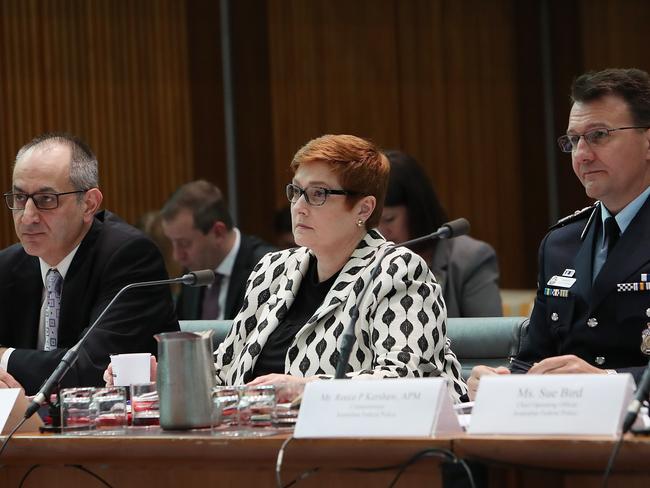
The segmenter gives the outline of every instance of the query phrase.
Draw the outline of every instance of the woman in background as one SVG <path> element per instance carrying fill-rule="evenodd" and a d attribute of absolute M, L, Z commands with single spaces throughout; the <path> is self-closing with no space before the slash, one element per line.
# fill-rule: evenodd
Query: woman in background
<path fill-rule="evenodd" d="M 436 279 L 443 289 L 443 295 L 449 317 L 502 316 L 502 308 L 498 284 L 499 272 L 496 254 L 493 248 L 486 243 L 467 236 L 462 236 L 452 239 L 431 241 L 413 249 L 428 263 Z M 392 150 L 385 153 L 390 162 L 390 172 L 389 183 L 379 228 L 386 239 L 399 243 L 434 232 L 447 221 L 447 217 L 426 174 L 414 158 L 400 151 Z"/>

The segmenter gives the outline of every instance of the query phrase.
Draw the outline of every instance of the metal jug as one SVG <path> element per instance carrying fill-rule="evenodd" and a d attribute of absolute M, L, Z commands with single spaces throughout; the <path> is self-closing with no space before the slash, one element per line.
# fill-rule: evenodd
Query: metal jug
<path fill-rule="evenodd" d="M 216 379 L 212 348 L 212 330 L 203 332 L 174 332 L 158 334 L 154 336 L 158 343 L 157 389 L 158 389 L 160 414 L 160 425 L 163 429 L 178 430 L 207 427 L 211 426 L 213 413 L 212 390 L 216 383 Z"/>

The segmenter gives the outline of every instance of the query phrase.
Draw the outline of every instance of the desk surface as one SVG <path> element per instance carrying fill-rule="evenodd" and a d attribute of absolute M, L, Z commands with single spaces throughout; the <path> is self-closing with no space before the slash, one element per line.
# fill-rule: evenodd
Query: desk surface
<path fill-rule="evenodd" d="M 275 465 L 278 451 L 288 435 L 279 434 L 261 437 L 223 437 L 205 432 L 169 433 L 153 430 L 144 430 L 121 435 L 19 435 L 12 439 L 0 461 L 0 486 L 17 486 L 30 467 L 37 464 L 42 466 L 29 475 L 26 487 L 47 485 L 51 487 L 100 486 L 77 466 L 89 469 L 116 487 L 169 486 L 206 486 L 211 483 L 227 486 L 275 486 Z M 426 449 L 449 449 L 462 458 L 482 460 L 490 467 L 490 486 L 519 487 L 563 486 L 568 487 L 598 486 L 616 439 L 604 437 L 567 438 L 563 437 L 459 436 L 446 438 L 364 439 L 291 439 L 285 451 L 282 476 L 285 483 L 317 467 L 319 471 L 299 483 L 301 487 L 330 486 L 343 487 L 388 486 L 397 472 L 396 468 L 380 471 L 376 468 L 399 465 Z M 650 487 L 650 438 L 627 436 L 617 459 L 610 487 Z M 419 460 L 407 470 L 396 486 L 442 486 L 438 457 Z"/>

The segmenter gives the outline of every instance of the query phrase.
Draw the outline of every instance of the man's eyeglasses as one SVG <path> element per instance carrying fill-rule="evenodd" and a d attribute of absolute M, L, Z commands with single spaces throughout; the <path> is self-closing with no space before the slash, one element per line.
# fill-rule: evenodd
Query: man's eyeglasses
<path fill-rule="evenodd" d="M 78 191 L 62 192 L 57 193 L 51 192 L 38 192 L 30 194 L 24 193 L 14 193 L 8 192 L 4 194 L 6 203 L 9 209 L 14 210 L 24 210 L 30 197 L 34 204 L 38 209 L 45 210 L 57 209 L 59 205 L 59 197 L 62 196 L 72 194 L 84 193 L 89 190 L 76 190 Z"/>
<path fill-rule="evenodd" d="M 583 137 L 589 146 L 596 146 L 604 144 L 608 139 L 611 132 L 632 129 L 648 129 L 650 127 L 636 126 L 609 129 L 605 128 L 594 129 L 581 134 L 563 135 L 557 139 L 558 144 L 562 152 L 569 153 L 573 152 L 577 148 L 580 138 Z"/>
<path fill-rule="evenodd" d="M 303 194 L 307 203 L 313 206 L 322 206 L 325 202 L 329 194 L 340 195 L 356 195 L 357 192 L 345 190 L 334 190 L 321 187 L 311 186 L 303 189 L 296 185 L 292 184 L 288 184 L 286 187 L 286 193 L 288 200 L 292 203 L 296 203 Z"/>

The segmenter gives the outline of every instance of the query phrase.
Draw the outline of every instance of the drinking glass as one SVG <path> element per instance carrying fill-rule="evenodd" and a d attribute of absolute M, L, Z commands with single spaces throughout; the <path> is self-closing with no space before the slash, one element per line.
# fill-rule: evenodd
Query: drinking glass
<path fill-rule="evenodd" d="M 266 385 L 262 386 L 243 386 L 240 393 L 239 410 L 239 425 L 247 427 L 264 427 L 271 426 L 273 414 L 276 405 L 275 388 L 271 385 Z"/>
<path fill-rule="evenodd" d="M 141 384 L 134 384 L 130 386 L 131 403 L 132 413 L 132 426 L 157 426 L 160 422 L 159 399 L 155 381 Z"/>
<path fill-rule="evenodd" d="M 239 411 L 240 391 L 239 387 L 233 386 L 217 386 L 212 389 L 212 395 L 214 411 L 213 422 L 213 428 L 218 427 L 228 427 L 238 425 L 239 421 Z"/>
<path fill-rule="evenodd" d="M 272 425 L 277 428 L 294 428 L 296 423 L 303 394 L 305 385 L 301 383 L 286 382 L 275 385 L 276 405 L 273 416 Z"/>
<path fill-rule="evenodd" d="M 98 430 L 119 430 L 127 427 L 126 396 L 126 391 L 124 387 L 108 387 L 104 388 L 97 388 L 93 391 L 90 408 L 91 419 L 93 419 Z"/>
<path fill-rule="evenodd" d="M 61 425 L 63 433 L 95 430 L 96 425 L 94 419 L 91 413 L 91 406 L 92 396 L 95 388 L 91 387 L 82 387 L 78 388 L 70 388 L 62 389 L 60 394 L 61 410 Z"/>

